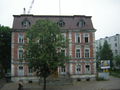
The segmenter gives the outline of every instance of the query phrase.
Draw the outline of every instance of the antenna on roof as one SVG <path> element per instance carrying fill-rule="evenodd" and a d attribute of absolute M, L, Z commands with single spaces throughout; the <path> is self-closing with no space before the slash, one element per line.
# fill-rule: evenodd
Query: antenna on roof
<path fill-rule="evenodd" d="M 34 3 L 34 0 L 32 0 L 31 4 L 27 13 L 30 14 L 30 12 Z"/>

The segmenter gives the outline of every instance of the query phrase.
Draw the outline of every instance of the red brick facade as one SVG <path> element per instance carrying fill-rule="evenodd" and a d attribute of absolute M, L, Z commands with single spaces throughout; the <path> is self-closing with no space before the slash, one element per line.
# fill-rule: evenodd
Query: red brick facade
<path fill-rule="evenodd" d="M 64 26 L 60 26 L 61 30 L 61 34 L 62 32 L 65 36 L 65 37 L 69 39 L 70 41 L 68 48 L 66 50 L 66 55 L 70 56 L 71 58 L 68 64 L 66 64 L 65 70 L 63 73 L 61 68 L 58 68 L 59 74 L 65 74 L 69 73 L 72 78 L 78 78 L 85 75 L 95 75 L 96 71 L 95 54 L 94 46 L 95 36 L 95 31 L 96 31 L 93 27 L 91 19 L 91 16 L 54 16 L 50 16 L 30 15 L 14 15 L 13 27 L 12 38 L 12 53 L 11 66 L 12 74 L 13 78 L 16 77 L 21 77 L 30 76 L 28 65 L 27 65 L 28 63 L 23 60 L 22 62 L 18 59 L 22 58 L 23 51 L 24 51 L 22 47 L 27 40 L 25 37 L 25 35 L 26 29 L 30 28 L 37 20 L 41 19 L 45 19 L 50 20 L 56 23 L 59 23 L 60 20 L 66 24 Z M 14 80 L 16 79 L 12 79 Z"/>

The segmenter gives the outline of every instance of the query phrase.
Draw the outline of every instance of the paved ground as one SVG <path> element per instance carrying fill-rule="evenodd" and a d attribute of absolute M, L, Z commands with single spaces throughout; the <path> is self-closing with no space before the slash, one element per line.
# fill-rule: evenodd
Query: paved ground
<path fill-rule="evenodd" d="M 0 90 L 4 85 L 5 83 L 6 85 L 6 80 L 4 79 L 0 79 Z"/>
<path fill-rule="evenodd" d="M 106 81 L 82 81 L 72 84 L 74 85 L 69 85 L 57 86 L 51 85 L 53 86 L 47 86 L 47 90 L 120 90 L 120 78 L 110 77 L 110 80 Z M 34 84 L 24 84 L 24 90 L 42 90 L 42 86 L 37 85 L 39 84 L 32 83 Z M 8 83 L 6 84 L 5 84 L 3 88 L 0 90 L 17 90 L 18 84 L 19 83 Z"/>

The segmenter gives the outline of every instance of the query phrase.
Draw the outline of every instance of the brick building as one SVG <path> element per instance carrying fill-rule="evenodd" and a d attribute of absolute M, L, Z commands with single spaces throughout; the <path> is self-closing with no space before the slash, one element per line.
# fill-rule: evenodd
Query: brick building
<path fill-rule="evenodd" d="M 26 43 L 27 39 L 25 38 L 26 32 L 26 30 L 32 26 L 37 20 L 42 19 L 46 19 L 52 21 L 56 23 L 60 26 L 61 32 L 64 36 L 64 37 L 69 39 L 69 45 L 65 51 L 64 50 L 65 54 L 66 55 L 71 57 L 69 61 L 69 63 L 65 64 L 65 67 L 63 68 L 58 68 L 58 71 L 59 75 L 65 75 L 69 73 L 70 77 L 73 78 L 80 78 L 91 77 L 95 77 L 96 72 L 95 53 L 94 47 L 96 46 L 94 45 L 95 39 L 95 30 L 92 23 L 91 16 L 76 15 L 72 16 L 65 16 L 47 15 L 30 15 L 25 14 L 21 15 L 14 15 L 14 18 L 12 30 L 12 48 L 11 69 L 12 80 L 15 81 L 19 80 L 20 79 L 35 79 L 34 75 L 28 67 L 28 62 L 25 62 L 24 59 L 21 63 L 20 59 L 23 59 L 23 51 L 24 53 L 23 45 Z"/>

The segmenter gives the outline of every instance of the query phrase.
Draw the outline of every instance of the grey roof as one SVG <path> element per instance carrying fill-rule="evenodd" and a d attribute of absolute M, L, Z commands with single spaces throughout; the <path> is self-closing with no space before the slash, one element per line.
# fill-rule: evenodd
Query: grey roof
<path fill-rule="evenodd" d="M 60 18 L 61 19 L 65 22 L 65 24 L 62 28 L 61 26 L 61 29 L 65 29 L 67 30 L 68 29 L 72 30 L 76 29 L 81 30 L 89 30 L 87 29 L 91 30 L 95 30 L 92 23 L 91 16 L 77 15 L 72 16 L 64 15 L 59 15 L 61 16 L 57 15 L 34 15 L 28 14 L 24 14 L 22 15 L 12 15 L 14 16 L 13 27 L 11 28 L 16 29 L 26 29 L 26 28 L 22 26 L 22 23 L 25 19 L 29 21 L 31 25 L 30 27 L 34 24 L 35 24 L 36 21 L 41 19 L 45 19 L 50 20 L 56 23 L 59 22 Z M 81 20 L 83 20 L 85 22 L 85 26 L 84 27 L 80 27 L 76 24 Z"/>

